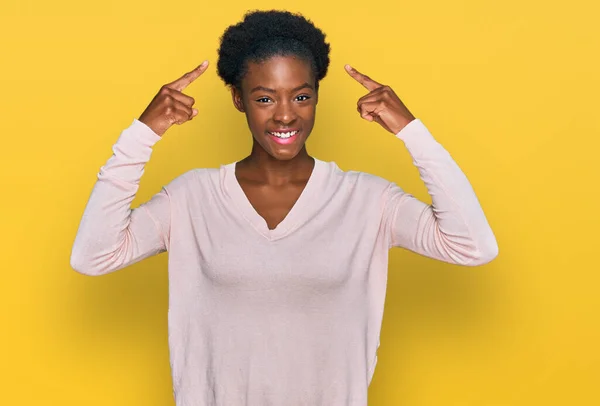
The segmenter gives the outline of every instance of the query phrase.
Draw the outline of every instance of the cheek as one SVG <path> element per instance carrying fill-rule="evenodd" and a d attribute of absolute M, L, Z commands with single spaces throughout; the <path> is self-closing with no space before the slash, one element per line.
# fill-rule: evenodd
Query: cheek
<path fill-rule="evenodd" d="M 247 120 L 251 128 L 259 130 L 263 128 L 266 122 L 269 118 L 269 114 L 263 109 L 251 109 L 246 111 Z"/>
<path fill-rule="evenodd" d="M 310 122 L 314 121 L 316 113 L 316 105 L 311 105 L 303 108 L 299 110 L 299 114 L 305 122 Z"/>

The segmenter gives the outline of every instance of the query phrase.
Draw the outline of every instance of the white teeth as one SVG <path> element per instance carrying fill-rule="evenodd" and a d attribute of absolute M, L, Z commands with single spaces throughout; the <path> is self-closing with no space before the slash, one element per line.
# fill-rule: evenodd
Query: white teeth
<path fill-rule="evenodd" d="M 276 132 L 269 133 L 279 138 L 288 138 L 297 134 L 299 132 L 297 131 L 294 131 L 290 132 L 286 132 L 284 133 Z"/>

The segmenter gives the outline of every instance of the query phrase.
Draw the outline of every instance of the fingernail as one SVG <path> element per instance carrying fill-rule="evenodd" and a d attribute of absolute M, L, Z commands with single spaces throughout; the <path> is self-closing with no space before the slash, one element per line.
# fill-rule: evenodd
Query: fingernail
<path fill-rule="evenodd" d="M 197 115 L 198 114 L 198 110 L 197 109 L 193 109 L 193 116 Z"/>
<path fill-rule="evenodd" d="M 349 71 L 353 68 L 348 64 L 346 64 L 345 67 L 346 70 Z"/>

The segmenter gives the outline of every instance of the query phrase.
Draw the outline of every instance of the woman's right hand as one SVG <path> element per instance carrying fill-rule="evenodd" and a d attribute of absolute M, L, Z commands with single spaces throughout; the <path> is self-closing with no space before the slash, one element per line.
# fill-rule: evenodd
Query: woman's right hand
<path fill-rule="evenodd" d="M 174 124 L 180 125 L 196 116 L 199 113 L 197 109 L 192 108 L 195 101 L 193 98 L 182 93 L 183 90 L 203 73 L 208 68 L 208 61 L 204 61 L 202 64 L 173 82 L 162 86 L 160 90 L 141 115 L 139 120 L 145 124 L 158 135 L 161 136 Z"/>

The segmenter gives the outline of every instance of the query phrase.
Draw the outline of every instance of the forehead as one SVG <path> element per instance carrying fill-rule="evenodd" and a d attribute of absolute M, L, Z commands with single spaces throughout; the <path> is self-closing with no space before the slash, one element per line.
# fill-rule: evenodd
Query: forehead
<path fill-rule="evenodd" d="M 314 79 L 312 70 L 310 64 L 304 60 L 293 56 L 275 56 L 263 62 L 258 63 L 252 62 L 249 63 L 247 72 L 242 81 L 242 87 L 249 88 L 256 86 L 262 86 L 274 89 L 292 89 L 306 82 L 312 84 Z"/>

